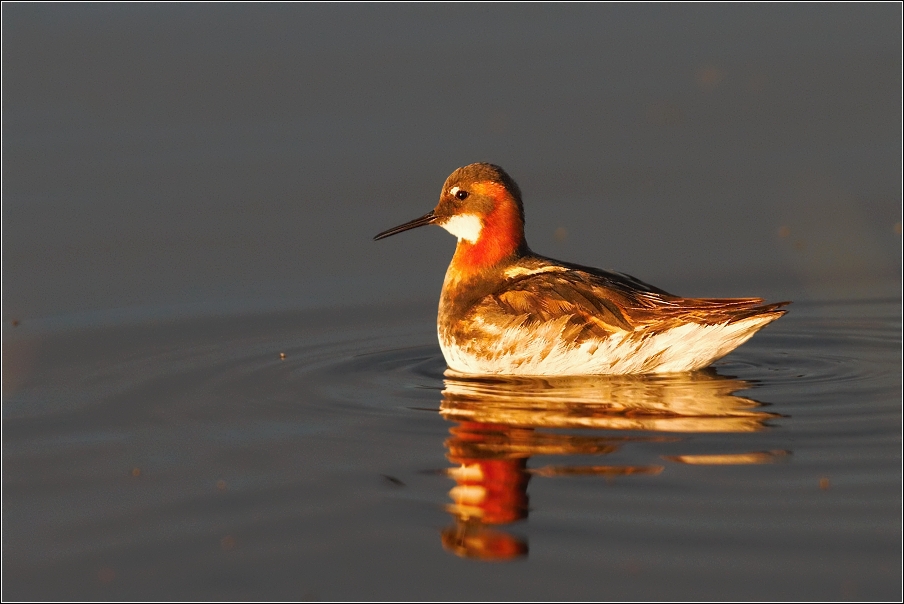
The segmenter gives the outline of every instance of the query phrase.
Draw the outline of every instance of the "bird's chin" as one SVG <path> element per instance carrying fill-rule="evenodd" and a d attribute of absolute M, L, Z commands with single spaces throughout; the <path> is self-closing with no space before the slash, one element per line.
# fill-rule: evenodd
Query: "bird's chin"
<path fill-rule="evenodd" d="M 464 240 L 473 244 L 479 239 L 483 226 L 481 218 L 475 214 L 458 214 L 445 219 L 441 222 L 438 221 L 437 224 L 455 236 L 460 240 Z"/>

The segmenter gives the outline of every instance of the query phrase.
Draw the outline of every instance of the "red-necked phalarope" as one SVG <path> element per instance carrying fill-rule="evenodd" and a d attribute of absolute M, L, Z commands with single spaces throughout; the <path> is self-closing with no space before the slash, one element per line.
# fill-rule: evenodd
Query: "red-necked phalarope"
<path fill-rule="evenodd" d="M 454 373 L 481 375 L 530 375 L 535 376 L 682 372 L 703 368 L 748 340 L 756 331 L 784 314 L 786 302 L 767 304 L 760 298 L 716 299 L 678 297 L 625 274 L 557 261 L 534 254 L 527 246 L 524 235 L 524 215 L 519 185 L 500 167 L 485 163 L 475 163 L 455 170 L 444 183 L 437 208 L 422 217 L 376 235 L 375 241 L 422 225 L 437 224 L 459 238 L 443 284 L 438 315 L 438 339 L 447 364 Z"/>

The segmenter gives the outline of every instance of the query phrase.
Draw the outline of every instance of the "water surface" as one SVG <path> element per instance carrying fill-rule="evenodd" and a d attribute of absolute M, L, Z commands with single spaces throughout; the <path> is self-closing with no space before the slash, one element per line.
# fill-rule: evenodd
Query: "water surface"
<path fill-rule="evenodd" d="M 5 589 L 6 598 L 268 598 L 719 599 L 895 599 L 900 589 L 900 395 L 900 300 L 802 304 L 708 371 L 672 376 L 554 379 L 474 380 L 445 378 L 431 307 L 363 307 L 341 311 L 286 312 L 43 332 L 23 326 L 9 338 L 8 353 L 18 360 L 7 376 L 4 417 Z"/>

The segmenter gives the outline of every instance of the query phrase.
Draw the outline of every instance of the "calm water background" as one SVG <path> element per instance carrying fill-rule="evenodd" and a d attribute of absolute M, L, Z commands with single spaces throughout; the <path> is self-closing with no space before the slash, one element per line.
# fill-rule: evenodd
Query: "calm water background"
<path fill-rule="evenodd" d="M 17 599 L 256 598 L 898 599 L 901 595 L 901 15 L 900 5 L 707 6 L 3 5 L 3 596 Z M 706 296 L 758 295 L 795 301 L 790 313 L 704 375 L 665 383 L 599 381 L 591 385 L 498 385 L 477 394 L 442 377 L 444 366 L 435 338 L 435 304 L 454 240 L 438 229 L 424 229 L 375 244 L 373 234 L 432 209 L 447 173 L 474 160 L 505 166 L 524 190 L 528 240 L 538 253 L 628 272 L 678 294 Z M 468 521 L 466 479 L 443 474 L 446 468 L 493 463 L 507 468 L 511 522 Z M 560 412 L 544 398 L 551 391 L 574 403 Z M 475 408 L 494 429 L 468 427 Z"/>

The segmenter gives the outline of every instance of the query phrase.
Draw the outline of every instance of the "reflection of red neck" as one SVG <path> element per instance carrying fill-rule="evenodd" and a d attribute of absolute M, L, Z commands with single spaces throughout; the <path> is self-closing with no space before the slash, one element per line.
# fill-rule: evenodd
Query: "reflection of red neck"
<path fill-rule="evenodd" d="M 531 431 L 504 425 L 472 422 L 463 422 L 449 430 L 453 436 L 445 442 L 448 452 L 447 459 L 457 466 L 447 471 L 457 484 L 449 493 L 455 503 L 447 508 L 456 518 L 455 526 L 444 530 L 442 536 L 444 546 L 460 556 L 485 560 L 504 561 L 527 555 L 528 547 L 526 541 L 502 531 L 491 529 L 488 525 L 508 524 L 527 517 L 528 511 L 527 487 L 531 475 L 526 471 L 527 456 L 515 457 L 499 451 L 498 447 Z"/>
<path fill-rule="evenodd" d="M 494 199 L 494 207 L 491 212 L 481 217 L 482 228 L 477 241 L 472 243 L 460 238 L 451 264 L 450 269 L 460 277 L 466 277 L 471 274 L 494 266 L 504 259 L 517 254 L 525 247 L 522 215 L 517 202 L 503 185 L 491 182 L 474 184 L 474 190 Z"/>
<path fill-rule="evenodd" d="M 528 512 L 528 498 L 526 490 L 530 476 L 526 471 L 526 458 L 492 460 L 470 459 L 455 460 L 470 470 L 479 470 L 480 476 L 472 478 L 467 475 L 461 479 L 455 479 L 460 486 L 478 486 L 483 488 L 485 493 L 481 501 L 467 501 L 468 505 L 479 508 L 481 512 L 479 519 L 483 524 L 493 525 L 506 524 L 525 518 Z"/>
<path fill-rule="evenodd" d="M 531 476 L 526 470 L 527 457 L 488 458 L 481 455 L 480 446 L 510 437 L 512 429 L 507 426 L 466 422 L 449 430 L 454 436 L 445 443 L 449 450 L 448 460 L 462 467 L 449 471 L 458 485 L 449 493 L 455 502 L 455 513 L 463 519 L 472 518 L 486 524 L 506 524 L 525 518 L 528 510 L 527 486 Z"/>
<path fill-rule="evenodd" d="M 464 557 L 486 561 L 508 561 L 528 554 L 528 546 L 526 542 L 506 532 L 491 529 L 481 524 L 457 521 L 455 525 L 442 531 L 443 546 L 457 555 Z"/>

